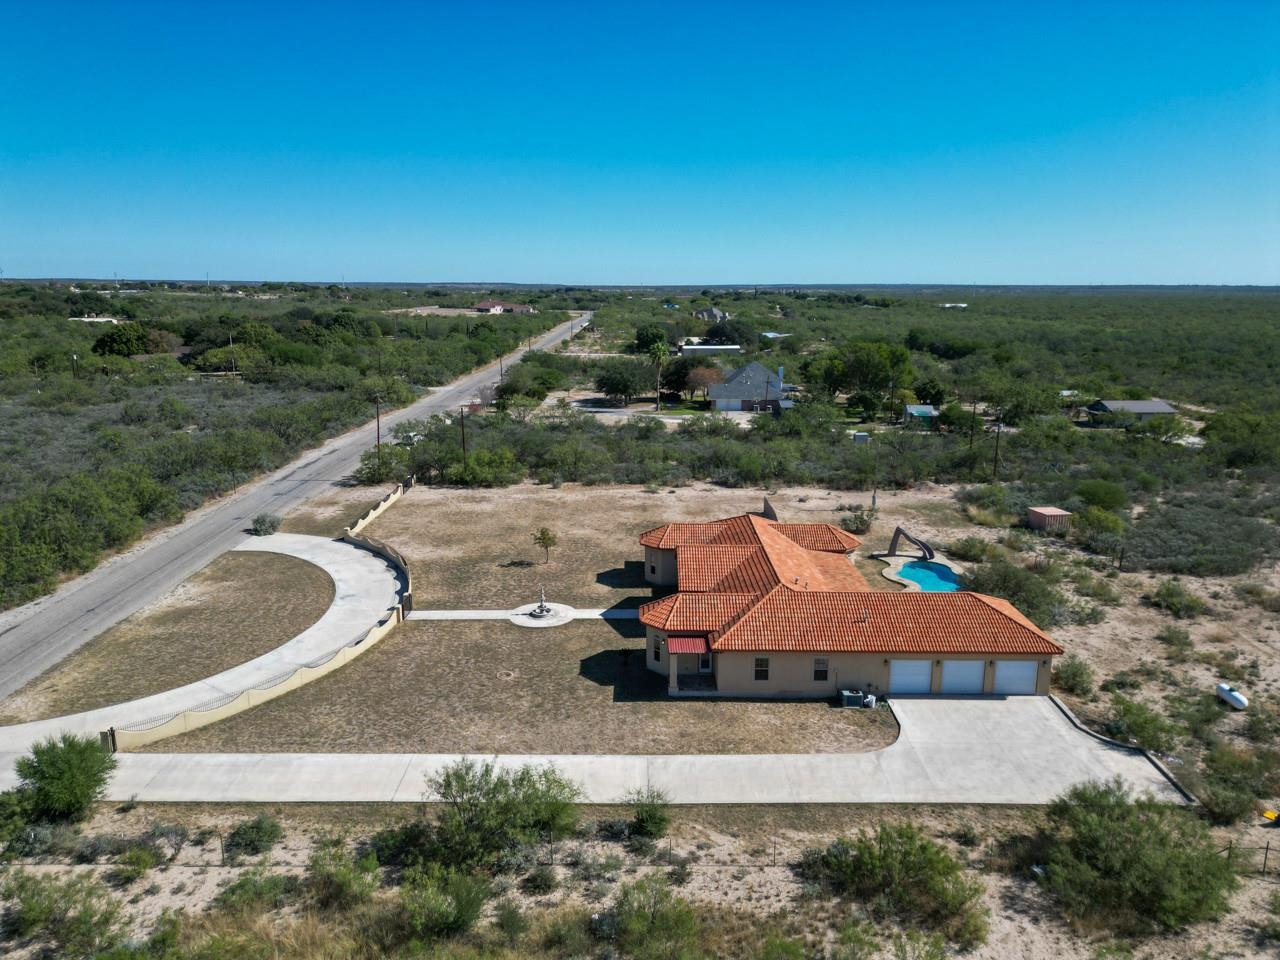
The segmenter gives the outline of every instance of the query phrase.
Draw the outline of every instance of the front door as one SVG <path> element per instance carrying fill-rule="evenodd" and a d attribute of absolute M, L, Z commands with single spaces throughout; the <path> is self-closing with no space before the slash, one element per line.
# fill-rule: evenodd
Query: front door
<path fill-rule="evenodd" d="M 708 674 L 712 672 L 712 658 L 710 652 L 706 651 L 699 655 L 698 672 L 702 674 Z"/>

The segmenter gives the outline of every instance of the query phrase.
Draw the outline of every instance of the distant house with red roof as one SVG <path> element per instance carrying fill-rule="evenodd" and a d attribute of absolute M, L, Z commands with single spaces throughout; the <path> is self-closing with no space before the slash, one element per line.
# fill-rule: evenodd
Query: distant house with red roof
<path fill-rule="evenodd" d="M 493 314 L 511 313 L 516 314 L 536 314 L 535 308 L 528 304 L 522 304 L 493 300 L 486 300 L 477 303 L 473 309 L 478 313 Z"/>
<path fill-rule="evenodd" d="M 1047 694 L 1053 660 L 1063 649 L 1006 601 L 970 592 L 940 593 L 872 590 L 849 556 L 861 545 L 858 538 L 831 524 L 787 524 L 776 521 L 767 505 L 765 515 L 747 514 L 705 523 L 669 523 L 641 534 L 647 582 L 677 588 L 675 593 L 642 605 L 639 616 L 647 631 L 646 666 L 667 677 L 671 695 L 826 698 L 846 688 L 881 694 Z"/>

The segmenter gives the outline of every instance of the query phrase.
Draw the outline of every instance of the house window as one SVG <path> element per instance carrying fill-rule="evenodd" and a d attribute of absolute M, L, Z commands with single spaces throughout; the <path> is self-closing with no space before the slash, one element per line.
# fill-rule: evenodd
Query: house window
<path fill-rule="evenodd" d="M 656 574 L 656 564 L 650 564 L 649 568 L 649 572 L 652 576 Z"/>
<path fill-rule="evenodd" d="M 754 660 L 754 679 L 757 681 L 768 681 L 769 677 L 769 657 L 756 657 Z"/>
<path fill-rule="evenodd" d="M 829 674 L 829 658 L 815 658 L 813 662 L 813 680 L 816 682 L 827 682 Z"/>
<path fill-rule="evenodd" d="M 661 638 L 656 636 L 653 638 L 652 655 L 654 661 L 657 662 L 661 660 Z"/>

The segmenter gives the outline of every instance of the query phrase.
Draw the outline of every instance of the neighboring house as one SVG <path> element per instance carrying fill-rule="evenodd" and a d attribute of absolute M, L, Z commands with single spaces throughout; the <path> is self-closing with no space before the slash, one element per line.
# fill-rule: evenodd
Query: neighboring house
<path fill-rule="evenodd" d="M 967 309 L 968 305 L 967 303 L 941 303 L 937 306 L 944 309 Z"/>
<path fill-rule="evenodd" d="M 536 309 L 530 305 L 491 300 L 486 300 L 475 305 L 474 310 L 479 313 L 492 314 L 502 314 L 506 313 L 521 314 L 536 314 Z"/>
<path fill-rule="evenodd" d="M 792 334 L 773 331 L 767 331 L 760 334 L 761 338 L 773 341 L 792 336 Z"/>
<path fill-rule="evenodd" d="M 930 405 L 918 404 L 906 404 L 904 408 L 904 426 L 918 426 L 932 428 L 940 413 L 938 409 Z"/>
<path fill-rule="evenodd" d="M 1092 421 L 1098 421 L 1114 415 L 1128 415 L 1138 422 L 1144 422 L 1157 416 L 1168 415 L 1176 415 L 1176 410 L 1163 400 L 1098 400 L 1086 407 Z"/>
<path fill-rule="evenodd" d="M 731 314 L 714 307 L 696 310 L 693 315 L 695 319 L 714 323 L 727 321 L 731 319 Z"/>
<path fill-rule="evenodd" d="M 91 323 L 103 323 L 117 325 L 125 321 L 118 318 L 107 316 L 88 315 L 81 317 L 73 317 L 68 319 Z"/>
<path fill-rule="evenodd" d="M 742 353 L 742 346 L 735 344 L 715 344 L 706 342 L 705 338 L 698 338 L 690 337 L 684 339 L 679 345 L 678 350 L 681 355 L 694 357 L 721 354 L 738 354 Z"/>
<path fill-rule="evenodd" d="M 757 362 L 753 362 L 728 374 L 723 382 L 710 387 L 707 395 L 716 411 L 748 411 L 759 412 L 765 410 L 777 411 L 789 408 L 795 404 L 788 398 L 794 387 L 784 383 L 782 367 L 775 373 Z"/>
<path fill-rule="evenodd" d="M 881 694 L 1047 694 L 1053 660 L 1063 649 L 1006 601 L 970 592 L 873 591 L 848 557 L 860 544 L 859 539 L 831 524 L 783 524 L 767 515 L 747 514 L 705 523 L 670 523 L 641 534 L 647 582 L 676 587 L 678 592 L 640 607 L 640 619 L 647 629 L 645 660 L 649 669 L 667 677 L 670 695 L 827 698 L 846 688 Z"/>

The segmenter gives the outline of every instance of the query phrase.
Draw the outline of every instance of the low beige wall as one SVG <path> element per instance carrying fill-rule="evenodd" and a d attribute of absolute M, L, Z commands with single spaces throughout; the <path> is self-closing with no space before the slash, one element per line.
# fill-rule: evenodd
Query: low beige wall
<path fill-rule="evenodd" d="M 374 553 L 382 557 L 399 570 L 407 587 L 401 597 L 401 606 L 405 613 L 413 609 L 412 595 L 413 591 L 411 574 L 406 560 L 398 551 L 377 539 L 361 534 L 361 530 L 389 508 L 409 489 L 415 484 L 413 478 L 409 477 L 403 483 L 399 484 L 352 525 L 344 530 L 341 540 Z"/>
<path fill-rule="evenodd" d="M 345 665 L 387 636 L 403 619 L 402 609 L 398 605 L 377 625 L 370 630 L 358 641 L 341 648 L 328 660 L 314 667 L 301 667 L 275 684 L 265 688 L 245 690 L 225 703 L 206 710 L 195 710 L 179 713 L 165 722 L 147 729 L 135 730 L 117 728 L 107 732 L 105 739 L 113 740 L 115 749 L 121 751 L 135 749 L 224 719 L 288 693 Z"/>

